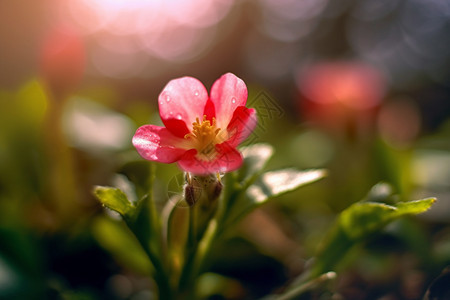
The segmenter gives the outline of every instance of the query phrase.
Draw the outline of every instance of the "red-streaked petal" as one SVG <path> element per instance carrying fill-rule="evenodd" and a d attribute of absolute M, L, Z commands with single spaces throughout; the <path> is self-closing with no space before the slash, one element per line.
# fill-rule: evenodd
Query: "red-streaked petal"
<path fill-rule="evenodd" d="M 216 117 L 216 123 L 219 128 L 226 128 L 230 121 L 236 108 L 240 106 L 245 106 L 247 100 L 248 94 L 247 88 L 245 84 L 242 80 L 231 73 L 227 73 L 219 78 L 213 85 L 211 89 L 211 96 L 210 98 L 214 104 Z"/>
<path fill-rule="evenodd" d="M 229 138 L 227 142 L 233 147 L 237 146 L 247 138 L 253 131 L 256 126 L 257 122 L 257 117 L 255 109 L 251 108 L 251 109 L 241 106 L 236 109 L 230 122 L 227 128 Z"/>
<path fill-rule="evenodd" d="M 162 121 L 168 130 L 178 137 L 183 137 L 192 130 L 192 123 L 195 122 L 196 118 L 202 119 L 207 101 L 208 101 L 208 94 L 203 84 L 195 78 L 189 77 L 184 77 L 172 80 L 165 86 L 165 87 L 159 96 L 159 110 Z"/>
<path fill-rule="evenodd" d="M 167 129 L 163 127 L 152 125 L 145 125 L 138 128 L 132 140 L 133 145 L 144 159 L 166 163 L 172 163 L 179 160 L 186 152 L 188 145 L 186 144 L 186 140 L 179 138 L 174 135 Z"/>
<path fill-rule="evenodd" d="M 185 171 L 190 172 L 197 175 L 203 175 L 210 174 L 218 172 L 229 172 L 238 169 L 242 164 L 243 159 L 241 154 L 233 147 L 227 143 L 224 143 L 216 145 L 216 150 L 218 153 L 214 160 L 208 161 L 201 160 L 197 158 L 196 152 L 192 151 L 187 152 L 184 157 L 180 160 L 178 162 L 179 167 Z"/>

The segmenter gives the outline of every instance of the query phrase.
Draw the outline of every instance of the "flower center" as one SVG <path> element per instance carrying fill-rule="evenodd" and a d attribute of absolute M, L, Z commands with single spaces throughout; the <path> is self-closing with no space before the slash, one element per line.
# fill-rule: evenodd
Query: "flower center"
<path fill-rule="evenodd" d="M 184 138 L 192 140 L 194 144 L 194 148 L 197 150 L 199 158 L 206 160 L 212 160 L 215 156 L 217 154 L 215 150 L 215 145 L 221 142 L 221 140 L 218 135 L 221 129 L 216 127 L 216 122 L 215 118 L 212 118 L 212 124 L 207 118 L 205 114 L 201 122 L 198 117 L 194 123 L 192 123 L 193 127 L 192 132 L 185 135 Z"/>

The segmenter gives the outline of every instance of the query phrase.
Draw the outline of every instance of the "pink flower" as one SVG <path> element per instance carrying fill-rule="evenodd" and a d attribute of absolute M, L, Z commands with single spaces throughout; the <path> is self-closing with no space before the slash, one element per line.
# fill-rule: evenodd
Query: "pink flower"
<path fill-rule="evenodd" d="M 318 64 L 308 69 L 300 78 L 300 87 L 304 94 L 311 100 L 324 105 L 336 103 L 341 103 L 351 108 L 359 110 L 369 109 L 379 104 L 383 98 L 386 89 L 384 78 L 379 70 L 374 66 L 360 62 L 340 61 L 342 62 L 334 62 Z"/>
<path fill-rule="evenodd" d="M 209 97 L 206 89 L 200 81 L 191 77 L 184 77 L 172 80 L 167 84 L 159 96 L 159 106 L 160 116 L 165 126 L 145 125 L 137 129 L 132 141 L 138 152 L 145 159 L 165 163 L 177 162 L 180 168 L 187 172 L 202 175 L 218 172 L 227 172 L 232 171 L 240 167 L 242 163 L 242 157 L 236 147 L 250 135 L 256 125 L 257 120 L 256 111 L 245 107 L 248 93 L 245 83 L 233 74 L 227 73 L 217 80 L 213 85 Z"/>
<path fill-rule="evenodd" d="M 81 80 L 84 73 L 86 56 L 84 43 L 81 37 L 75 30 L 61 25 L 50 31 L 43 41 L 39 59 L 41 75 L 52 90 L 53 93 L 63 97 L 74 90 Z"/>

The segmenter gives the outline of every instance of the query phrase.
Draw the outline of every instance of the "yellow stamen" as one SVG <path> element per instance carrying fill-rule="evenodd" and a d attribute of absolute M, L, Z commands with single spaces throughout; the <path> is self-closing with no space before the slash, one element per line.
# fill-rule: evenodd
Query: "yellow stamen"
<path fill-rule="evenodd" d="M 217 154 L 215 150 L 215 145 L 222 142 L 218 135 L 221 130 L 220 128 L 216 128 L 216 122 L 215 118 L 212 118 L 212 123 L 208 120 L 206 115 L 204 115 L 202 121 L 200 122 L 199 118 L 196 118 L 196 122 L 192 123 L 193 127 L 192 132 L 185 135 L 184 138 L 187 139 L 192 140 L 194 148 L 197 149 L 198 155 L 201 159 L 208 160 L 212 160 L 215 156 Z"/>

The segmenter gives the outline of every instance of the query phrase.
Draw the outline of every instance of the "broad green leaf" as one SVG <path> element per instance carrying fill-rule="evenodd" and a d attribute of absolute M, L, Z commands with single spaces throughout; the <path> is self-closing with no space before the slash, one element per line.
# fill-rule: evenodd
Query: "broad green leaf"
<path fill-rule="evenodd" d="M 357 239 L 376 231 L 394 217 L 397 208 L 381 203 L 366 202 L 368 203 L 358 203 L 354 204 L 342 212 L 339 219 L 339 224 L 347 235 L 352 239 Z"/>
<path fill-rule="evenodd" d="M 241 148 L 244 157 L 244 161 L 242 166 L 238 172 L 238 182 L 250 182 L 254 180 L 262 171 L 264 167 L 268 161 L 272 156 L 274 152 L 273 148 L 270 144 L 259 143 L 261 144 L 256 144 Z"/>
<path fill-rule="evenodd" d="M 153 189 L 152 185 L 153 181 L 154 173 L 152 165 L 150 165 L 149 182 L 147 194 L 140 198 L 135 205 L 131 202 L 123 191 L 117 188 L 98 186 L 94 187 L 94 194 L 100 201 L 103 205 L 117 212 L 122 215 L 126 224 L 135 236 L 150 260 L 154 268 L 154 278 L 158 286 L 160 299 L 170 299 L 172 291 L 170 287 L 168 271 L 166 268 L 165 254 L 163 249 L 164 245 L 161 243 L 162 239 L 160 230 L 161 226 L 159 215 L 157 214 L 152 193 Z"/>
<path fill-rule="evenodd" d="M 347 209 L 342 212 L 339 221 L 343 229 L 348 236 L 353 239 L 361 238 L 378 230 L 389 222 L 403 215 L 410 214 L 418 214 L 428 210 L 435 201 L 434 197 L 426 199 L 399 203 L 395 206 L 388 205 L 381 203 L 368 202 L 364 203 L 355 203 Z"/>
<path fill-rule="evenodd" d="M 326 174 L 325 170 L 317 169 L 319 170 L 312 170 L 300 171 L 293 169 L 282 169 L 284 170 L 273 171 L 264 173 L 261 177 L 260 180 L 250 187 L 247 191 L 247 196 L 255 203 L 261 204 L 273 197 L 295 190 L 304 185 L 318 180 L 324 177 Z"/>
<path fill-rule="evenodd" d="M 153 268 L 146 254 L 138 242 L 132 235 L 123 222 L 118 222 L 107 217 L 99 216 L 93 223 L 92 231 L 96 240 L 98 241 L 101 246 L 114 256 L 116 260 L 124 266 L 145 275 L 150 275 Z"/>
<path fill-rule="evenodd" d="M 234 202 L 226 217 L 226 223 L 229 224 L 234 223 L 249 213 L 254 209 L 273 198 L 297 189 L 304 185 L 308 184 L 323 178 L 326 174 L 325 170 L 311 170 L 301 171 L 293 169 L 282 169 L 282 170 L 266 172 L 253 184 L 245 191 L 245 194 Z"/>
<path fill-rule="evenodd" d="M 436 200 L 434 197 L 425 199 L 407 202 L 402 202 L 395 205 L 388 205 L 383 203 L 367 202 L 359 202 L 352 205 L 342 212 L 330 232 L 317 256 L 315 264 L 312 270 L 312 276 L 316 276 L 322 273 L 332 270 L 339 262 L 347 254 L 351 247 L 369 237 L 379 231 L 390 222 L 405 215 L 415 215 L 427 211 Z"/>
<path fill-rule="evenodd" d="M 121 190 L 117 188 L 108 187 L 100 186 L 96 186 L 94 189 L 94 195 L 99 199 L 102 204 L 108 208 L 117 212 L 125 218 L 131 217 L 134 212 L 135 207 L 128 199 L 125 193 Z"/>

